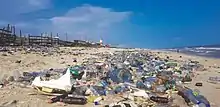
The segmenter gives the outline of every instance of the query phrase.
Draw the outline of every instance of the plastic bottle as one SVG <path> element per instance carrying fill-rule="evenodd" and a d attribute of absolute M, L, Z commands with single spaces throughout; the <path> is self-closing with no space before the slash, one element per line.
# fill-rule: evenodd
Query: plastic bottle
<path fill-rule="evenodd" d="M 126 91 L 126 87 L 124 86 L 119 86 L 117 87 L 116 87 L 114 91 L 115 91 L 116 94 L 119 93 Z"/>
<path fill-rule="evenodd" d="M 159 97 L 151 96 L 150 99 L 151 100 L 158 103 L 168 103 L 169 102 L 168 98 L 163 97 Z"/>
<path fill-rule="evenodd" d="M 13 74 L 15 81 L 19 81 L 20 76 L 21 78 L 21 73 L 20 75 L 19 71 L 14 71 Z"/>
<path fill-rule="evenodd" d="M 60 100 L 60 101 L 65 103 L 68 104 L 76 104 L 83 105 L 87 103 L 87 99 L 83 98 L 67 97 L 65 98 Z"/>
<path fill-rule="evenodd" d="M 196 98 L 199 102 L 198 106 L 199 104 L 199 107 L 210 107 L 210 103 L 209 102 L 204 96 L 200 95 L 199 95 L 197 96 L 196 97 Z"/>
<path fill-rule="evenodd" d="M 138 80 L 136 83 L 136 87 L 141 89 L 145 88 L 145 84 L 141 81 Z"/>
<path fill-rule="evenodd" d="M 183 99 L 184 97 L 184 99 L 186 103 L 190 103 L 190 101 L 186 95 L 185 95 L 183 91 L 178 91 L 178 93 L 177 94 L 181 96 Z"/>
<path fill-rule="evenodd" d="M 49 100 L 49 103 L 54 103 L 60 101 L 60 99 L 63 99 L 69 95 L 66 94 L 64 94 L 53 98 Z"/>
<path fill-rule="evenodd" d="M 193 93 L 194 92 L 190 89 L 188 89 L 184 91 L 184 95 L 193 103 L 195 104 L 199 104 L 199 100 L 197 100 Z"/>
<path fill-rule="evenodd" d="M 103 87 L 107 87 L 108 85 L 107 81 L 103 80 L 100 82 Z"/>
<path fill-rule="evenodd" d="M 91 86 L 90 85 L 90 89 L 93 93 L 93 95 L 98 96 L 100 96 L 98 92 Z"/>
<path fill-rule="evenodd" d="M 157 85 L 155 91 L 158 92 L 162 92 L 160 93 L 165 92 L 166 89 L 165 86 L 161 85 L 158 86 Z"/>
<path fill-rule="evenodd" d="M 101 97 L 99 97 L 95 99 L 94 102 L 99 102 L 104 99 Z"/>
<path fill-rule="evenodd" d="M 198 92 L 197 91 L 195 95 L 195 91 L 194 93 L 191 89 L 186 89 L 188 90 L 184 90 L 184 96 L 188 98 L 185 99 L 187 99 L 193 103 L 199 106 L 200 107 L 204 107 L 205 104 L 205 107 L 210 107 L 210 103 L 209 102 L 204 96 L 198 94 L 200 93 Z"/>

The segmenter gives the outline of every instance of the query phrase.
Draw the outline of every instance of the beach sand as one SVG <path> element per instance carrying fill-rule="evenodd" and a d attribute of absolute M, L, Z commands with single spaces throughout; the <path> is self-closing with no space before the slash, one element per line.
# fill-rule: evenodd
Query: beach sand
<path fill-rule="evenodd" d="M 26 72 L 39 71 L 44 69 L 53 68 L 64 68 L 70 65 L 74 65 L 82 63 L 84 58 L 95 57 L 98 57 L 91 54 L 105 52 L 123 51 L 125 49 L 102 48 L 62 48 L 62 52 L 59 54 L 54 53 L 53 55 L 43 55 L 39 52 L 38 54 L 34 53 L 14 52 L 13 55 L 7 53 L 7 56 L 3 56 L 4 53 L 0 52 L 0 79 L 5 75 L 13 75 L 13 71 Z M 220 76 L 220 63 L 220 59 L 209 58 L 194 56 L 187 55 L 179 53 L 172 52 L 168 52 L 156 50 L 146 50 L 151 52 L 154 54 L 161 57 L 165 57 L 169 56 L 170 59 L 174 59 L 180 61 L 189 60 L 189 59 L 198 61 L 208 70 L 202 71 L 196 71 L 196 75 L 192 82 L 192 83 L 185 85 L 193 89 L 199 89 L 202 95 L 204 95 L 210 102 L 212 106 L 210 107 L 220 107 L 220 101 L 219 103 L 220 93 L 220 84 L 214 84 L 207 82 L 208 78 L 211 76 Z M 41 95 L 30 95 L 28 94 L 36 92 L 32 89 L 28 88 L 14 87 L 13 85 L 9 86 L 0 89 L 0 104 L 7 103 L 7 102 L 12 103 L 13 100 L 18 100 L 17 105 L 19 107 L 53 107 L 60 106 L 60 104 L 49 104 L 45 101 L 47 101 L 48 97 Z M 200 87 L 196 87 L 195 84 L 197 82 L 202 82 L 204 86 Z M 77 59 L 77 62 L 73 62 L 73 59 Z M 77 107 L 76 105 L 70 105 L 66 107 L 72 106 Z M 15 63 L 20 60 L 22 63 Z M 92 107 L 89 104 L 88 107 Z M 111 99 L 108 99 L 109 102 Z M 183 101 L 179 101 L 183 103 Z M 10 107 L 14 105 L 12 104 Z M 112 98 L 113 99 L 117 98 Z M 81 107 L 83 106 L 78 106 Z"/>

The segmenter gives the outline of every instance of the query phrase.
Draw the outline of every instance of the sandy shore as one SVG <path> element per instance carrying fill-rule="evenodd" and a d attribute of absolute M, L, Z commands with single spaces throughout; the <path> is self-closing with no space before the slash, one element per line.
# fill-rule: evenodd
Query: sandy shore
<path fill-rule="evenodd" d="M 13 75 L 14 71 L 24 72 L 39 71 L 44 69 L 53 68 L 63 68 L 69 65 L 73 65 L 84 62 L 84 58 L 93 57 L 98 57 L 92 54 L 102 52 L 108 52 L 121 51 L 124 49 L 120 49 L 100 48 L 99 49 L 93 48 L 62 48 L 63 52 L 59 54 L 47 55 L 32 53 L 17 52 L 13 53 L 15 55 L 8 54 L 5 56 L 1 55 L 5 53 L 0 52 L 0 74 L 1 79 L 4 75 Z M 208 83 L 207 81 L 210 76 L 220 76 L 220 63 L 220 59 L 208 58 L 194 56 L 186 55 L 178 53 L 170 52 L 158 51 L 150 51 L 154 54 L 161 57 L 165 57 L 169 56 L 170 59 L 174 59 L 180 61 L 189 60 L 189 59 L 198 61 L 208 69 L 205 71 L 196 71 L 196 76 L 193 80 L 191 84 L 187 84 L 190 88 L 195 89 L 199 89 L 201 93 L 208 99 L 213 107 L 220 107 L 220 101 L 219 103 L 220 93 L 220 85 L 216 84 Z M 34 89 L 23 88 L 10 86 L 0 89 L 0 104 L 14 100 L 18 100 L 17 105 L 19 107 L 52 107 L 59 106 L 59 104 L 50 104 L 46 103 L 47 97 L 40 95 L 28 95 L 34 92 Z M 196 87 L 195 84 L 197 82 L 202 82 L 204 86 L 200 87 Z M 73 62 L 73 58 L 77 60 L 77 62 Z M 21 63 L 16 63 L 16 61 L 21 61 Z M 78 107 L 75 104 L 74 107 Z"/>

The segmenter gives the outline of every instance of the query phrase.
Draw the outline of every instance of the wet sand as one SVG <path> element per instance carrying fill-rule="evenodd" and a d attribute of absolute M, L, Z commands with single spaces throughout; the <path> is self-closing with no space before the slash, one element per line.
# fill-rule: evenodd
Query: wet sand
<path fill-rule="evenodd" d="M 13 75 L 14 71 L 24 72 L 28 72 L 37 71 L 50 68 L 63 68 L 69 65 L 75 65 L 82 62 L 84 58 L 97 57 L 91 54 L 102 52 L 107 52 L 122 51 L 125 49 L 118 49 L 102 48 L 96 49 L 98 48 L 88 48 L 84 50 L 78 51 L 85 48 L 61 48 L 66 52 L 59 54 L 55 54 L 50 56 L 48 55 L 35 54 L 33 53 L 24 54 L 24 52 L 17 52 L 13 53 L 14 55 L 7 54 L 7 56 L 2 56 L 2 51 L 0 54 L 0 77 L 3 77 L 5 75 Z M 180 53 L 151 50 L 152 53 L 159 56 L 164 58 L 168 56 L 173 59 L 180 61 L 189 60 L 189 59 L 198 61 L 208 69 L 205 71 L 196 71 L 196 76 L 190 84 L 187 84 L 190 88 L 195 89 L 199 89 L 201 93 L 208 99 L 213 107 L 220 107 L 220 101 L 219 103 L 220 93 L 220 85 L 216 84 L 208 83 L 207 81 L 210 76 L 220 76 L 220 63 L 220 59 L 208 58 L 194 56 L 186 55 Z M 60 104 L 48 104 L 46 101 L 48 98 L 42 95 L 28 95 L 31 93 L 36 93 L 33 89 L 17 87 L 10 85 L 0 89 L 0 104 L 1 104 L 15 100 L 18 100 L 17 107 L 53 107 L 60 106 Z M 195 84 L 197 82 L 202 82 L 204 86 L 200 87 L 196 87 Z M 73 59 L 77 59 L 77 62 L 73 62 Z M 21 63 L 15 63 L 20 59 Z M 77 107 L 76 105 L 68 105 L 71 106 Z M 78 54 L 82 52 L 84 54 Z M 88 107 L 92 107 L 89 104 Z M 76 53 L 75 55 L 72 53 Z M 13 105 L 9 106 L 13 107 Z M 110 99 L 107 100 L 110 101 Z M 114 99 L 116 98 L 111 98 Z"/>

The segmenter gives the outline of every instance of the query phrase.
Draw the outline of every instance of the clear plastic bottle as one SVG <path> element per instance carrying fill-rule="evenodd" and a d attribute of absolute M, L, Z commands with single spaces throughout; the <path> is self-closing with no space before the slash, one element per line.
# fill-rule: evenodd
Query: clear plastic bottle
<path fill-rule="evenodd" d="M 99 93 L 91 86 L 90 85 L 90 89 L 93 93 L 93 95 L 98 96 L 99 96 Z"/>
<path fill-rule="evenodd" d="M 15 81 L 19 81 L 21 76 L 20 72 L 18 71 L 14 71 L 13 73 L 14 79 Z"/>

